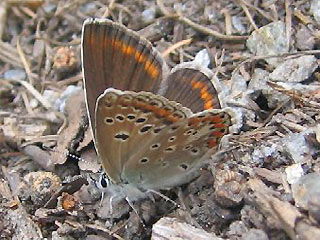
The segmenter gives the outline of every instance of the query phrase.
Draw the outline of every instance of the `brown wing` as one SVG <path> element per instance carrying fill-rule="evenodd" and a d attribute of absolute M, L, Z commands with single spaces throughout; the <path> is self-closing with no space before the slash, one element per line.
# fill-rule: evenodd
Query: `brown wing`
<path fill-rule="evenodd" d="M 218 97 L 218 87 L 213 85 L 213 73 L 209 69 L 205 68 L 197 67 L 191 63 L 184 63 L 173 69 L 172 73 L 168 76 L 167 83 L 169 87 L 167 89 L 162 95 L 170 100 L 175 101 L 181 103 L 184 107 L 188 107 L 195 113 L 210 109 L 221 109 L 220 103 Z"/>
<path fill-rule="evenodd" d="M 89 19 L 84 23 L 82 37 L 82 58 L 87 105 L 89 112 L 91 125 L 94 130 L 95 126 L 94 115 L 96 100 L 107 88 L 113 88 L 121 90 L 142 91 L 147 91 L 155 93 L 159 91 L 161 87 L 161 83 L 167 68 L 159 53 L 153 48 L 150 42 L 142 38 L 136 33 L 128 29 L 121 25 L 108 20 Z"/>

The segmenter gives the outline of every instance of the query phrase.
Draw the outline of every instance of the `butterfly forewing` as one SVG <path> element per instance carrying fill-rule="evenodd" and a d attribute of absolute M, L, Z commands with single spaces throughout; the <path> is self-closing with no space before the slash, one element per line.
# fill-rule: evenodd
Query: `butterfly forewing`
<path fill-rule="evenodd" d="M 143 39 L 136 33 L 124 27 L 109 20 L 88 19 L 84 24 L 82 38 L 82 57 L 86 96 L 88 109 L 93 130 L 95 127 L 94 114 L 95 105 L 98 98 L 107 88 L 113 88 L 121 90 L 140 91 L 147 91 L 155 93 L 159 92 L 161 88 L 167 72 L 167 67 L 160 55 L 147 40 Z"/>

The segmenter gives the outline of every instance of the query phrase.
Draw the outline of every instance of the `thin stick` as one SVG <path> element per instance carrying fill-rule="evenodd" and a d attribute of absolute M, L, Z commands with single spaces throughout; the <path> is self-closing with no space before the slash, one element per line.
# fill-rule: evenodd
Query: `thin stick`
<path fill-rule="evenodd" d="M 216 38 L 220 40 L 231 41 L 244 41 L 249 37 L 247 36 L 233 36 L 222 34 L 209 28 L 203 26 L 199 24 L 195 23 L 189 19 L 185 17 L 180 14 L 170 13 L 172 12 L 168 11 L 164 4 L 162 0 L 157 0 L 157 4 L 159 8 L 163 15 L 178 20 L 184 24 L 202 33 Z"/>
<path fill-rule="evenodd" d="M 28 77 L 29 81 L 31 85 L 34 85 L 34 80 L 32 76 L 31 71 L 28 60 L 27 59 L 21 47 L 20 42 L 21 37 L 20 35 L 17 39 L 17 50 L 23 64 Z"/>
<path fill-rule="evenodd" d="M 179 48 L 185 45 L 189 45 L 192 41 L 192 38 L 190 38 L 188 39 L 182 40 L 174 44 L 165 50 L 161 55 L 164 57 L 168 56 L 170 53 Z"/>
<path fill-rule="evenodd" d="M 25 81 L 11 79 L 6 81 L 10 81 L 17 82 L 26 88 L 46 109 L 51 109 L 52 107 L 49 101 L 42 96 L 31 84 Z"/>
<path fill-rule="evenodd" d="M 5 1 L 1 3 L 0 4 L 0 41 L 1 41 L 4 30 L 6 26 L 7 12 L 8 9 L 7 8 L 8 6 L 6 1 Z"/>
<path fill-rule="evenodd" d="M 254 21 L 246 5 L 246 2 L 243 0 L 238 0 L 239 3 L 246 15 L 249 20 L 250 24 L 252 25 L 255 30 L 258 30 L 258 28 L 254 22 Z"/>
<path fill-rule="evenodd" d="M 61 42 L 51 39 L 48 38 L 43 36 L 39 36 L 41 37 L 35 37 L 36 40 L 43 40 L 52 44 L 59 46 L 76 46 L 81 44 L 81 40 L 77 38 L 77 39 L 72 40 L 72 41 L 67 43 L 65 42 Z"/>
<path fill-rule="evenodd" d="M 163 1 L 161 0 L 157 0 L 156 2 L 160 10 L 165 16 L 169 16 L 173 14 L 171 13 L 170 13 L 164 5 Z"/>
<path fill-rule="evenodd" d="M 198 24 L 193 22 L 189 19 L 185 17 L 181 16 L 177 16 L 178 20 L 183 23 L 204 34 L 214 37 L 220 40 L 231 41 L 244 41 L 249 37 L 247 36 L 231 36 L 225 35 L 213 30 Z"/>
<path fill-rule="evenodd" d="M 101 231 L 106 233 L 115 238 L 119 240 L 125 240 L 122 237 L 115 233 L 109 230 L 104 226 L 100 226 L 95 224 L 86 224 L 85 226 L 92 229 Z"/>
<path fill-rule="evenodd" d="M 225 29 L 226 35 L 232 35 L 232 22 L 230 12 L 226 9 L 225 9 L 221 12 L 224 14 L 225 20 Z"/>
<path fill-rule="evenodd" d="M 285 0 L 285 8 L 286 14 L 285 18 L 286 26 L 286 34 L 287 46 L 287 50 L 289 50 L 290 46 L 291 33 L 292 27 L 292 12 L 290 6 L 290 0 Z"/>
<path fill-rule="evenodd" d="M 23 68 L 23 65 L 16 50 L 17 49 L 12 48 L 12 47 L 10 44 L 0 41 L 0 59 L 4 62 L 11 64 L 14 66 L 21 68 Z"/>

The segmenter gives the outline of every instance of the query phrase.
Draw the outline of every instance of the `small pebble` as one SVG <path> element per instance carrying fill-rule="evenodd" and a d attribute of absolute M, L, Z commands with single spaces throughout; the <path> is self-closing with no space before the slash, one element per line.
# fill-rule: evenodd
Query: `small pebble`
<path fill-rule="evenodd" d="M 256 239 L 263 240 L 267 240 L 269 239 L 266 233 L 260 229 L 250 229 L 249 231 L 244 234 L 241 238 L 241 240 L 258 240 Z"/>
<path fill-rule="evenodd" d="M 9 80 L 25 80 L 27 76 L 24 70 L 20 69 L 13 69 L 9 70 L 8 69 L 5 73 L 4 71 L 4 79 Z"/>
<path fill-rule="evenodd" d="M 198 65 L 202 66 L 203 67 L 208 67 L 210 63 L 210 58 L 208 53 L 206 49 L 203 49 L 197 53 L 193 61 L 195 63 Z"/>
<path fill-rule="evenodd" d="M 56 10 L 57 9 L 57 5 L 51 2 L 44 2 L 44 5 L 43 3 L 42 7 L 45 13 L 49 14 L 53 14 Z"/>
<path fill-rule="evenodd" d="M 80 10 L 82 13 L 87 14 L 92 14 L 98 11 L 98 7 L 96 3 L 93 1 L 94 2 L 89 2 L 85 4 L 81 5 Z"/>
<path fill-rule="evenodd" d="M 72 95 L 75 94 L 80 93 L 78 92 L 82 91 L 82 88 L 77 86 L 71 85 L 70 84 L 56 101 L 55 100 L 54 107 L 61 112 L 64 112 L 66 104 L 67 99 Z"/>
<path fill-rule="evenodd" d="M 294 133 L 287 136 L 282 139 L 282 143 L 284 150 L 294 162 L 295 163 L 302 163 L 304 160 L 306 155 L 314 154 L 313 153 L 317 150 L 309 144 L 307 142 L 305 138 L 305 136 L 309 134 L 308 130 L 307 132 Z"/>
<path fill-rule="evenodd" d="M 305 208 L 303 209 L 309 210 L 310 206 L 312 205 L 314 209 L 314 204 L 309 204 L 312 203 L 319 203 L 320 201 L 320 173 L 318 172 L 314 172 L 301 177 L 297 182 L 292 185 L 292 189 L 293 197 L 295 201 L 295 205 L 298 207 Z M 318 205 L 318 211 L 320 206 L 320 205 Z"/>
<path fill-rule="evenodd" d="M 303 176 L 304 172 L 301 166 L 301 164 L 293 164 L 293 165 L 286 167 L 285 172 L 286 172 L 287 180 L 289 184 L 293 184 L 295 183 Z"/>
<path fill-rule="evenodd" d="M 253 32 L 249 37 L 247 41 L 247 46 L 250 51 L 257 56 L 261 56 L 276 55 L 288 52 L 289 47 L 287 41 L 285 28 L 285 24 L 279 20 L 278 22 L 274 22 L 264 26 Z M 264 61 L 274 66 L 276 66 L 283 61 L 281 58 L 269 58 Z"/>
<path fill-rule="evenodd" d="M 315 38 L 309 29 L 303 25 L 301 25 L 301 28 L 297 31 L 296 38 L 296 45 L 299 50 L 311 50 L 314 48 L 315 42 L 316 44 Z"/>
<path fill-rule="evenodd" d="M 311 75 L 318 67 L 317 59 L 312 55 L 305 55 L 307 56 L 303 56 L 296 58 L 287 60 L 278 66 L 270 75 L 270 79 L 274 81 L 289 82 L 301 82 L 309 78 Z"/>
<path fill-rule="evenodd" d="M 312 0 L 311 4 L 310 11 L 314 17 L 314 18 L 319 25 L 320 23 L 320 0 Z"/>
<path fill-rule="evenodd" d="M 246 28 L 243 23 L 242 20 L 242 18 L 238 16 L 232 16 L 231 21 L 232 19 L 232 24 L 236 31 L 241 34 L 245 34 L 247 32 Z"/>
<path fill-rule="evenodd" d="M 143 22 L 150 22 L 154 20 L 156 15 L 156 9 L 155 7 L 151 7 L 143 11 L 141 15 L 142 17 Z"/>
<path fill-rule="evenodd" d="M 55 103 L 60 96 L 61 95 L 57 92 L 52 90 L 44 90 L 43 95 L 44 98 L 48 100 L 51 104 L 52 106 Z"/>

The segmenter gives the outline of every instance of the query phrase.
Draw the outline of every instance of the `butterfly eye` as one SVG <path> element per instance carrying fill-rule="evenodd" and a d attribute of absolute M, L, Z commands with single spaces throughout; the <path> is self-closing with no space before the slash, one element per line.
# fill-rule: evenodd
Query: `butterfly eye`
<path fill-rule="evenodd" d="M 104 101 L 105 107 L 110 108 L 114 107 L 113 106 L 113 104 L 116 100 L 118 98 L 117 95 L 116 95 L 112 93 L 108 93 L 108 94 L 104 96 Z"/>
<path fill-rule="evenodd" d="M 123 94 L 122 99 L 127 102 L 132 100 L 132 96 L 128 95 L 124 95 Z"/>
<path fill-rule="evenodd" d="M 188 145 L 184 147 L 183 150 L 184 151 L 185 151 L 189 150 L 192 146 L 193 145 Z"/>
<path fill-rule="evenodd" d="M 105 174 L 101 174 L 99 179 L 96 183 L 97 188 L 101 190 L 102 190 L 106 189 L 109 185 L 110 182 L 108 176 Z"/>
<path fill-rule="evenodd" d="M 173 112 L 175 109 L 173 107 L 169 106 L 166 106 L 165 105 L 164 110 L 171 112 Z"/>
<path fill-rule="evenodd" d="M 154 128 L 153 133 L 156 134 L 160 133 L 162 129 L 163 128 L 161 128 L 157 127 L 159 128 Z"/>
<path fill-rule="evenodd" d="M 107 182 L 105 178 L 101 178 L 100 183 L 103 188 L 106 188 L 108 186 Z"/>
<path fill-rule="evenodd" d="M 149 97 L 145 96 L 137 96 L 135 100 L 138 102 L 145 103 L 148 101 Z"/>

